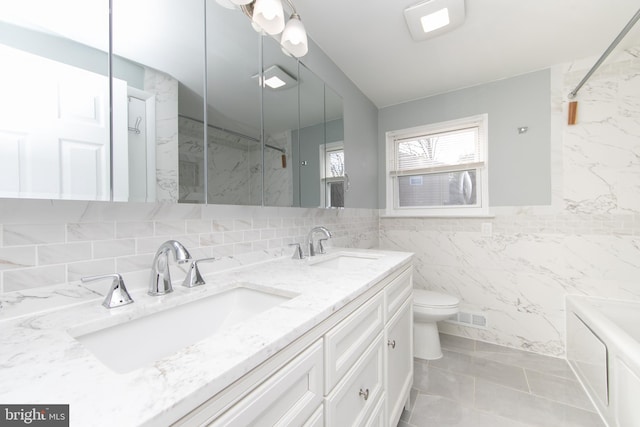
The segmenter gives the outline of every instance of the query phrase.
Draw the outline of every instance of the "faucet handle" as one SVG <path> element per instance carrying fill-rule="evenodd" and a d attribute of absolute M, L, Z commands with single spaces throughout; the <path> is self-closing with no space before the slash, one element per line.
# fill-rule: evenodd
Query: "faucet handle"
<path fill-rule="evenodd" d="M 327 238 L 323 238 L 318 240 L 318 253 L 321 254 L 326 254 L 323 242 L 325 242 L 329 239 Z"/>
<path fill-rule="evenodd" d="M 287 246 L 294 246 L 296 247 L 294 253 L 292 257 L 292 259 L 298 259 L 296 260 L 304 259 L 304 255 L 302 251 L 301 244 L 299 243 L 292 243 Z"/>
<path fill-rule="evenodd" d="M 129 304 L 134 302 L 127 290 L 123 279 L 121 275 L 117 273 L 111 274 L 81 277 L 81 281 L 84 283 L 105 279 L 112 279 L 112 284 L 102 304 L 106 308 L 113 308 Z"/>
<path fill-rule="evenodd" d="M 199 270 L 198 266 L 198 262 L 213 261 L 217 258 L 211 257 L 209 258 L 204 258 L 196 260 L 192 260 L 188 271 L 186 276 L 182 284 L 182 286 L 190 288 L 197 286 L 203 285 L 206 283 L 203 278 Z"/>

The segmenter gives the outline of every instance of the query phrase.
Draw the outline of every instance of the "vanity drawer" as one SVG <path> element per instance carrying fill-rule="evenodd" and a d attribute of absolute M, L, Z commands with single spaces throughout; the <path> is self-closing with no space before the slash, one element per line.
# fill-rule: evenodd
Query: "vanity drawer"
<path fill-rule="evenodd" d="M 412 268 L 410 268 L 403 272 L 388 285 L 384 290 L 385 298 L 385 322 L 388 322 L 400 308 L 408 296 L 412 294 L 413 289 L 412 284 Z"/>
<path fill-rule="evenodd" d="M 301 425 L 312 420 L 316 410 L 322 403 L 323 395 L 322 391 L 323 363 L 322 341 L 319 340 L 295 358 L 279 371 L 243 398 L 220 417 L 208 425 L 217 427 L 224 426 L 280 426 Z M 312 421 L 309 426 L 317 426 L 317 419 L 315 425 Z"/>
<path fill-rule="evenodd" d="M 379 334 L 377 338 L 335 388 L 325 401 L 326 419 L 326 426 L 362 426 L 367 425 L 375 409 L 383 396 L 383 381 L 384 359 L 383 334 Z"/>
<path fill-rule="evenodd" d="M 325 336 L 325 394 L 328 394 L 352 366 L 377 335 L 382 331 L 384 326 L 383 313 L 383 294 L 379 293 L 328 332 Z"/>

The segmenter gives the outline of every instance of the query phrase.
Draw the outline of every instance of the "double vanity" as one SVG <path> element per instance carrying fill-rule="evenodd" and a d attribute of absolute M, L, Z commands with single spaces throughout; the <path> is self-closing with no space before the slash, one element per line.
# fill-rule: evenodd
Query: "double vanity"
<path fill-rule="evenodd" d="M 411 253 L 335 248 L 326 254 L 298 260 L 284 257 L 204 275 L 206 285 L 189 288 L 178 285 L 182 277 L 175 277 L 173 292 L 160 296 L 148 296 L 146 286 L 128 282 L 133 303 L 107 310 L 101 304 L 103 297 L 75 283 L 34 292 L 0 306 L 0 361 L 0 402 L 22 404 L 69 404 L 71 426 L 203 425 L 396 426 L 409 394 L 413 378 Z M 30 304 L 39 310 L 24 310 Z"/>

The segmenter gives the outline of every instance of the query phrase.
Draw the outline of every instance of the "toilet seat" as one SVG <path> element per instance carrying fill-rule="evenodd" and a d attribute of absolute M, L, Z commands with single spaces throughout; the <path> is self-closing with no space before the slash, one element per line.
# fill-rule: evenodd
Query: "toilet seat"
<path fill-rule="evenodd" d="M 459 304 L 459 299 L 453 296 L 441 293 L 419 289 L 414 289 L 413 292 L 414 297 L 413 302 L 414 306 L 429 308 L 456 308 Z"/>

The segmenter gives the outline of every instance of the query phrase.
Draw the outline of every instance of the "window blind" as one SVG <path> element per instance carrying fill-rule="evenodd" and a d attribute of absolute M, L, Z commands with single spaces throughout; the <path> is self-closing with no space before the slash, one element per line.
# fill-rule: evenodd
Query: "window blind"
<path fill-rule="evenodd" d="M 417 173 L 429 173 L 450 170 L 458 170 L 464 168 L 475 168 L 483 166 L 478 126 L 450 131 L 399 138 L 394 140 L 395 161 L 392 175 L 413 175 Z"/>

